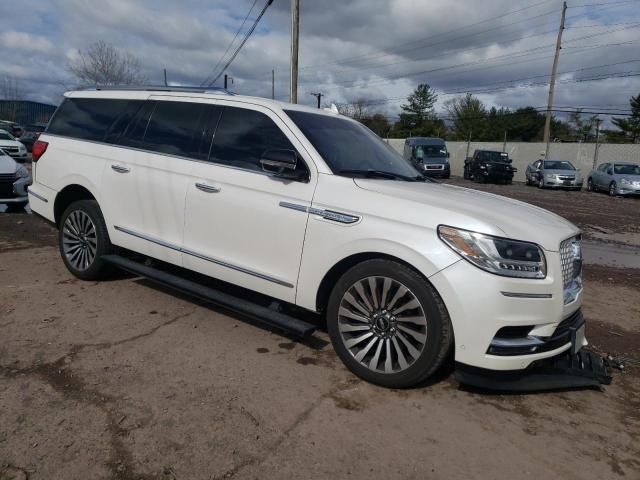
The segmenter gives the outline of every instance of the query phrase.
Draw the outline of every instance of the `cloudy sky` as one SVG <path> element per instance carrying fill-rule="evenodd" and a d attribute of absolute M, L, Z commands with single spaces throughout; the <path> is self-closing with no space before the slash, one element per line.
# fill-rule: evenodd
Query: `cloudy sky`
<path fill-rule="evenodd" d="M 419 83 L 430 83 L 439 93 L 438 111 L 446 100 L 467 90 L 478 94 L 487 105 L 510 107 L 546 105 L 547 86 L 562 4 L 559 0 L 538 1 L 486 0 L 301 0 L 299 102 L 313 104 L 312 91 L 325 93 L 323 101 L 341 103 L 363 98 L 372 102 L 372 109 L 396 116 L 403 99 Z M 138 57 L 151 83 L 160 84 L 163 67 L 167 69 L 170 83 L 199 86 L 214 70 L 253 4 L 243 32 L 247 31 L 267 0 L 71 0 L 0 1 L 0 72 L 17 78 L 29 99 L 57 103 L 62 92 L 77 83 L 65 67 L 88 45 L 100 39 Z M 628 97 L 640 93 L 640 65 L 640 0 L 577 0 L 569 2 L 555 101 L 556 106 L 608 112 L 628 108 Z M 271 96 L 271 69 L 276 71 L 276 98 L 289 99 L 290 0 L 274 0 L 254 33 L 227 72 L 234 79 L 231 89 L 239 93 Z M 244 35 L 240 34 L 226 56 L 230 55 Z"/>

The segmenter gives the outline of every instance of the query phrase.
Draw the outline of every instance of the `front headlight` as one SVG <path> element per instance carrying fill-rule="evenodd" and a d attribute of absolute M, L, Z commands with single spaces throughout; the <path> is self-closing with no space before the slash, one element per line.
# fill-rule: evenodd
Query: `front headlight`
<path fill-rule="evenodd" d="M 542 279 L 546 277 L 546 264 L 543 251 L 537 244 L 508 239 L 442 225 L 439 225 L 438 232 L 440 239 L 463 258 L 478 267 L 488 272 L 503 276 L 525 278 Z"/>
<path fill-rule="evenodd" d="M 621 185 L 626 185 L 630 186 L 632 185 L 632 181 L 626 178 L 622 178 L 621 181 Z"/>
<path fill-rule="evenodd" d="M 18 178 L 29 178 L 30 175 L 29 174 L 28 170 L 22 165 L 20 165 L 16 170 L 16 172 L 15 173 Z"/>
<path fill-rule="evenodd" d="M 555 179 L 555 175 L 551 174 L 545 174 L 546 179 L 553 180 Z"/>

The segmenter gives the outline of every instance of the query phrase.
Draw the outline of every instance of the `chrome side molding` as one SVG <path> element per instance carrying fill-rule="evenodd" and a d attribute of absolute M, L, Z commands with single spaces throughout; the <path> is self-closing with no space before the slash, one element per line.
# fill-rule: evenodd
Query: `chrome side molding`
<path fill-rule="evenodd" d="M 307 213 L 314 215 L 317 215 L 325 219 L 345 224 L 352 224 L 357 222 L 360 220 L 359 216 L 352 215 L 340 212 L 329 210 L 319 209 L 302 205 L 286 202 L 279 202 L 280 207 L 286 208 Z"/>
<path fill-rule="evenodd" d="M 178 245 L 163 241 L 129 229 L 114 225 L 115 229 L 121 232 L 159 245 L 209 262 L 234 270 L 289 288 L 293 288 L 294 285 L 286 281 L 258 272 L 211 257 L 205 255 L 198 252 L 181 247 Z"/>
<path fill-rule="evenodd" d="M 46 203 L 48 203 L 48 199 L 34 192 L 29 188 L 27 186 L 27 190 L 28 194 L 29 194 L 42 201 Z"/>

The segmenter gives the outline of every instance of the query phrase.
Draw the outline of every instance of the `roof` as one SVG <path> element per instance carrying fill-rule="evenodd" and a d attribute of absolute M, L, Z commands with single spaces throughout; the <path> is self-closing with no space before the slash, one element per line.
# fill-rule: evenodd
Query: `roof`
<path fill-rule="evenodd" d="M 137 86 L 133 87 L 115 86 L 105 86 L 103 87 L 93 87 L 66 92 L 64 97 L 79 98 L 102 98 L 147 99 L 151 95 L 161 95 L 165 94 L 176 97 L 194 97 L 223 99 L 240 103 L 249 103 L 266 107 L 275 110 L 293 110 L 336 117 L 335 116 L 340 114 L 323 109 L 274 100 L 262 97 L 257 97 L 237 94 L 221 88 L 158 86 Z"/>
<path fill-rule="evenodd" d="M 405 144 L 412 145 L 441 145 L 445 143 L 443 139 L 435 137 L 410 137 L 405 140 Z"/>

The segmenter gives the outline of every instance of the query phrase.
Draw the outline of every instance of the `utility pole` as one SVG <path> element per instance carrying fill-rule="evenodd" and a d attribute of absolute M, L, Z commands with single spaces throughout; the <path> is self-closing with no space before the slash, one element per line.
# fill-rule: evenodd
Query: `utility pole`
<path fill-rule="evenodd" d="M 503 149 L 503 153 L 507 152 L 506 151 L 507 136 L 507 132 L 505 129 L 504 134 Z"/>
<path fill-rule="evenodd" d="M 599 152 L 599 136 L 601 120 L 602 119 L 598 118 L 596 120 L 596 129 L 595 148 L 594 153 L 593 168 L 595 169 L 597 165 L 598 158 Z"/>
<path fill-rule="evenodd" d="M 167 73 L 166 68 L 163 69 L 164 75 L 164 85 L 167 86 L 168 86 L 167 79 Z"/>
<path fill-rule="evenodd" d="M 297 103 L 297 92 L 298 70 L 298 51 L 299 29 L 299 0 L 291 0 L 291 17 L 292 21 L 291 26 L 291 38 L 290 83 L 290 103 L 295 104 Z"/>
<path fill-rule="evenodd" d="M 472 129 L 469 130 L 467 145 L 466 151 L 466 155 L 465 159 L 468 158 L 469 158 L 470 146 L 472 134 Z"/>
<path fill-rule="evenodd" d="M 562 10 L 561 21 L 556 46 L 552 70 L 549 87 L 548 100 L 543 140 L 546 145 L 545 154 L 545 158 L 548 158 L 550 143 L 550 132 L 553 103 L 555 83 L 561 45 L 563 31 L 565 27 L 565 19 L 567 7 L 566 1 L 564 1 Z"/>
<path fill-rule="evenodd" d="M 321 93 L 310 93 L 310 95 L 315 96 L 317 99 L 317 108 L 321 108 L 321 98 L 325 95 Z"/>
<path fill-rule="evenodd" d="M 272 99 L 275 99 L 275 70 L 272 69 Z"/>

